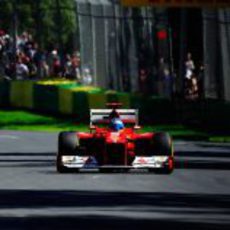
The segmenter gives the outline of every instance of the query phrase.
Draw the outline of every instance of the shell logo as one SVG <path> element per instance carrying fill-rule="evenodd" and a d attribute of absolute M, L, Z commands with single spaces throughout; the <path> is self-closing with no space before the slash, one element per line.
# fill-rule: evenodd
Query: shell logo
<path fill-rule="evenodd" d="M 138 161 L 138 163 L 143 164 L 144 164 L 148 163 L 145 158 L 141 157 Z"/>

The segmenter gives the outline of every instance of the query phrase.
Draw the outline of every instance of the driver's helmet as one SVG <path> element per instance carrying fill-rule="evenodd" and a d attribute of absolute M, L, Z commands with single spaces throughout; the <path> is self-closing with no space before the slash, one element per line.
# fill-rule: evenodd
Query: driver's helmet
<path fill-rule="evenodd" d="M 110 123 L 109 128 L 113 130 L 114 131 L 118 131 L 124 128 L 124 123 L 122 122 L 120 118 L 113 118 Z"/>

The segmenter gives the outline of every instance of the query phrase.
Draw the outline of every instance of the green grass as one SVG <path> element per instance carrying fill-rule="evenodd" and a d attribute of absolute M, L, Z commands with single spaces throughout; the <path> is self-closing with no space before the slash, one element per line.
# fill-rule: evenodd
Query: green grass
<path fill-rule="evenodd" d="M 203 138 L 201 139 L 207 138 L 207 133 L 198 131 L 194 129 L 194 130 L 183 125 L 179 124 L 173 124 L 171 125 L 161 125 L 149 126 L 145 127 L 145 131 L 163 132 L 167 132 L 171 134 L 170 135 L 176 138 L 187 138 L 196 139 Z"/>
<path fill-rule="evenodd" d="M 88 124 L 75 124 L 73 120 L 69 119 L 60 119 L 49 116 L 46 116 L 24 111 L 0 111 L 0 128 L 3 129 L 18 130 L 41 131 L 54 131 L 71 130 L 75 130 L 84 131 L 88 130 Z M 183 125 L 158 125 L 156 126 L 152 126 L 142 127 L 141 131 L 147 132 L 156 131 L 160 131 L 171 132 L 169 133 L 176 136 L 179 135 L 193 135 L 198 133 L 191 130 L 186 129 Z"/>
<path fill-rule="evenodd" d="M 51 116 L 47 116 L 25 111 L 6 111 L 0 110 L 0 129 L 5 130 L 11 130 L 34 131 L 56 132 L 73 130 L 76 131 L 88 131 L 88 124 L 80 124 L 75 122 L 74 119 L 66 119 L 56 118 Z M 174 124 L 170 125 L 163 125 L 147 126 L 143 126 L 139 132 L 159 132 L 161 131 L 170 133 L 173 137 L 175 139 L 207 140 L 213 142 L 230 142 L 230 136 L 210 135 L 205 132 L 201 132 L 191 128 L 189 128 L 180 124 Z"/>
<path fill-rule="evenodd" d="M 216 142 L 223 143 L 227 142 L 225 143 L 230 143 L 230 136 L 211 136 L 213 137 L 209 137 L 209 141 L 212 142 Z"/>
<path fill-rule="evenodd" d="M 34 131 L 45 131 L 52 132 L 57 131 L 68 130 L 66 131 L 73 130 L 85 131 L 87 130 L 87 126 L 83 124 L 77 124 L 79 125 L 74 124 L 74 121 L 70 120 L 59 119 L 54 117 L 41 115 L 29 112 L 21 111 L 2 111 L 1 109 L 0 114 L 0 129 L 7 130 L 13 130 Z"/>

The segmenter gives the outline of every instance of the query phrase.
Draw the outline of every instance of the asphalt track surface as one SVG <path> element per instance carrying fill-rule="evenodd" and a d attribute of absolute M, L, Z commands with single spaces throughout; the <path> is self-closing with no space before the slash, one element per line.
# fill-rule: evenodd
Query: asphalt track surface
<path fill-rule="evenodd" d="M 176 168 L 172 175 L 162 175 L 150 174 L 144 171 L 134 171 L 126 174 L 122 173 L 104 174 L 96 172 L 88 172 L 65 174 L 58 174 L 55 170 L 55 158 L 57 146 L 57 133 L 52 133 L 0 131 L 0 229 L 167 229 L 230 229 L 230 144 L 213 144 L 202 142 L 175 141 Z"/>

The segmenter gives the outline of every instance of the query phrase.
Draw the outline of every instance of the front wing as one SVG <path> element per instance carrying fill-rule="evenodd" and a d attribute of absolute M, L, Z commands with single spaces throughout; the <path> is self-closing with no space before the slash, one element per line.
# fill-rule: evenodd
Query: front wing
<path fill-rule="evenodd" d="M 63 166 L 70 169 L 75 169 L 73 168 L 80 169 L 90 169 L 111 168 L 116 168 L 145 169 L 159 169 L 164 167 L 169 161 L 170 156 L 148 156 L 150 157 L 142 156 L 136 156 L 132 164 L 130 165 L 99 165 L 95 157 L 91 156 L 76 156 L 65 155 L 67 156 L 62 156 L 62 157 L 61 161 Z"/>

